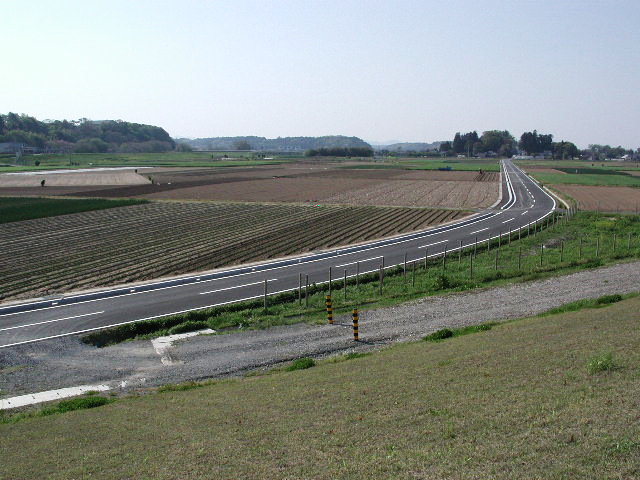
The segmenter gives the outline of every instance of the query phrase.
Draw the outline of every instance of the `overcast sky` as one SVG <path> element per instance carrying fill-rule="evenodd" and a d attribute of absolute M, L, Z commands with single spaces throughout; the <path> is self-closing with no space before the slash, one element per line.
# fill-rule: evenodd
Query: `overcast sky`
<path fill-rule="evenodd" d="M 372 141 L 431 141 L 452 139 L 456 131 L 506 129 L 516 136 L 533 129 L 586 147 L 590 142 L 640 148 L 638 121 L 640 110 L 640 0 L 421 0 L 358 1 L 354 0 L 104 1 L 0 0 L 3 21 L 0 87 L 0 113 L 25 113 L 40 119 L 119 119 L 162 126 L 173 136 L 201 137 L 251 135 L 270 137 L 344 134 Z"/>

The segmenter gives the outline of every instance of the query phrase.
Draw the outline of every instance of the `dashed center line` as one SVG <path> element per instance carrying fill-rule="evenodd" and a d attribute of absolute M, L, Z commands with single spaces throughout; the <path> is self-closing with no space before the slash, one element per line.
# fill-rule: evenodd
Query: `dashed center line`
<path fill-rule="evenodd" d="M 470 232 L 470 235 L 482 232 L 487 230 L 490 228 L 486 227 L 488 228 L 481 229 L 473 232 Z"/>
<path fill-rule="evenodd" d="M 507 223 L 514 220 L 514 218 L 513 218 L 506 220 L 501 223 L 504 223 L 502 224 Z"/>
<path fill-rule="evenodd" d="M 96 315 L 104 313 L 104 311 L 99 311 L 101 312 L 96 312 L 67 317 L 59 319 L 50 320 L 44 321 L 23 325 L 16 326 L 12 327 L 0 328 L 0 331 L 4 331 L 21 328 L 25 328 L 38 325 L 57 322 L 62 321 L 89 316 Z"/>
<path fill-rule="evenodd" d="M 240 288 L 257 285 L 262 284 L 265 282 L 263 281 L 259 281 L 257 282 L 229 287 L 213 290 L 210 291 L 200 292 L 200 295 L 215 293 Z M 275 281 L 279 280 L 275 278 L 273 279 L 267 279 L 267 282 Z"/>
<path fill-rule="evenodd" d="M 432 243 L 427 245 L 420 246 L 417 248 L 424 248 L 440 244 L 447 242 L 449 241 L 446 239 L 441 241 Z"/>

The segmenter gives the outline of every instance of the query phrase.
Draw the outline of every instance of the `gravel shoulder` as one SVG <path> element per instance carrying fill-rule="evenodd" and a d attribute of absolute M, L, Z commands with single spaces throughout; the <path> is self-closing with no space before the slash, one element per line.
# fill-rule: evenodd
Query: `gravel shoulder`
<path fill-rule="evenodd" d="M 165 354 L 163 362 L 150 341 L 134 341 L 100 349 L 85 345 L 75 336 L 0 349 L 0 396 L 5 397 L 86 384 L 107 383 L 113 390 L 124 392 L 134 389 L 187 381 L 236 376 L 248 371 L 281 363 L 303 356 L 323 356 L 345 351 L 374 349 L 396 342 L 414 340 L 440 328 L 477 324 L 492 320 L 503 321 L 537 314 L 557 306 L 585 298 L 592 298 L 615 293 L 632 293 L 640 290 L 640 262 L 632 262 L 540 281 L 427 298 L 388 308 L 361 311 L 360 320 L 360 342 L 356 344 L 351 339 L 350 317 L 338 316 L 333 326 L 303 324 L 223 335 L 203 335 L 176 342 Z"/>

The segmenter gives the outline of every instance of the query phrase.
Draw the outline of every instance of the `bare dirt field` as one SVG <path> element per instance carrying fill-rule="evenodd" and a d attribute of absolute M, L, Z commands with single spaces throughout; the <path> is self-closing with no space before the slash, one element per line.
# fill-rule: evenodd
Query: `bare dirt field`
<path fill-rule="evenodd" d="M 551 185 L 551 188 L 565 194 L 579 202 L 579 208 L 583 210 L 593 210 L 607 212 L 620 212 L 637 213 L 640 206 L 640 189 L 636 188 L 620 186 L 589 186 L 566 184 Z"/>
<path fill-rule="evenodd" d="M 30 174 L 24 173 L 0 174 L 0 188 L 7 187 L 17 187 L 21 188 L 28 187 L 41 187 L 41 181 L 45 180 L 45 186 L 66 187 L 107 186 L 134 185 L 142 185 L 151 184 L 150 180 L 146 177 L 133 171 L 125 171 L 119 170 L 117 171 L 83 172 L 73 173 L 36 173 Z"/>
<path fill-rule="evenodd" d="M 137 197 L 153 199 L 234 201 L 251 202 L 286 202 L 290 203 L 409 206 L 436 208 L 484 208 L 494 203 L 498 195 L 499 174 L 495 172 L 385 169 L 347 169 L 344 164 L 309 162 L 297 162 L 285 165 L 229 168 L 163 168 L 145 169 L 139 176 L 143 181 L 137 184 L 123 176 L 121 184 L 96 183 L 98 179 L 63 183 L 48 179 L 44 189 L 39 186 L 39 179 L 29 183 L 0 184 L 0 196 L 57 195 L 96 197 Z"/>
<path fill-rule="evenodd" d="M 0 300 L 50 294 L 74 290 L 156 278 L 163 276 L 199 271 L 355 243 L 425 228 L 465 216 L 469 212 L 442 209 L 322 206 L 279 204 L 192 202 L 152 202 L 146 204 L 0 224 L 0 233 L 3 243 L 0 252 Z"/>

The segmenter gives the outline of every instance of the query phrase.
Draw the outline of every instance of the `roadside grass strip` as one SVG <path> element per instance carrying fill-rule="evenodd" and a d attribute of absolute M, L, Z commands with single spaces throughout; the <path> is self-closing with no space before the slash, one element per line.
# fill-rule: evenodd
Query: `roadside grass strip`
<path fill-rule="evenodd" d="M 100 407 L 52 415 L 26 414 L 18 421 L 5 418 L 0 430 L 3 441 L 2 474 L 7 478 L 36 479 L 91 478 L 271 478 L 359 479 L 364 478 L 458 478 L 527 479 L 602 478 L 628 479 L 640 477 L 640 425 L 637 420 L 640 403 L 640 298 L 634 297 L 597 308 L 515 320 L 472 335 L 462 335 L 438 342 L 401 343 L 345 362 L 347 354 L 319 361 L 313 368 L 246 378 L 168 386 L 147 394 L 122 398 Z M 74 410 L 75 405 L 59 404 L 48 411 Z M 587 370 L 595 357 L 595 374 Z"/>
<path fill-rule="evenodd" d="M 353 308 L 379 308 L 433 295 L 542 279 L 624 261 L 633 261 L 640 257 L 640 217 L 580 212 L 566 224 L 559 219 L 556 225 L 533 234 L 533 229 L 523 229 L 518 240 L 518 233 L 513 231 L 510 243 L 506 233 L 502 239 L 480 242 L 475 246 L 468 246 L 459 256 L 458 252 L 450 253 L 445 264 L 441 256 L 429 258 L 426 264 L 422 261 L 392 267 L 385 271 L 381 289 L 379 273 L 369 273 L 347 278 L 345 292 L 345 282 L 341 279 L 332 281 L 333 311 L 334 315 L 349 315 Z M 329 289 L 327 284 L 311 284 L 307 290 L 303 289 L 299 298 L 297 290 L 273 295 L 268 298 L 268 307 L 265 312 L 263 299 L 241 302 L 123 325 L 91 333 L 81 338 L 85 343 L 102 347 L 133 339 L 145 339 L 208 328 L 215 330 L 217 334 L 304 322 L 313 323 L 326 323 L 325 299 Z M 583 303 L 591 300 L 578 301 L 577 309 Z"/>

